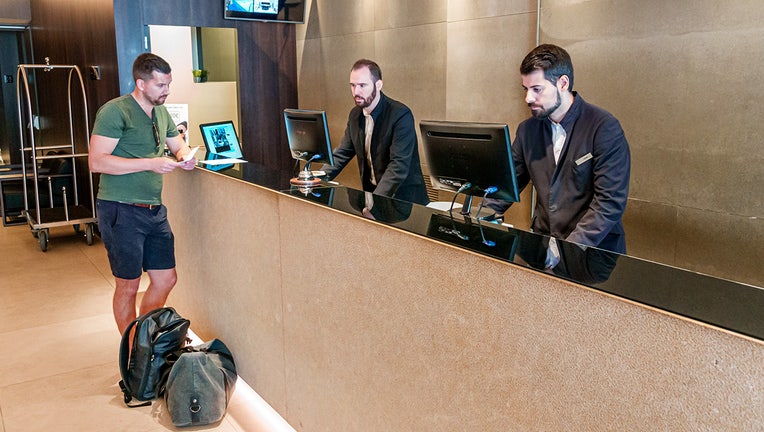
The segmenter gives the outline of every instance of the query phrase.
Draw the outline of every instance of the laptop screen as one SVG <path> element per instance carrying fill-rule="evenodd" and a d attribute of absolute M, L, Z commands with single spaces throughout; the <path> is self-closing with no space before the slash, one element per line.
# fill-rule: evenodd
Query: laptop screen
<path fill-rule="evenodd" d="M 232 121 L 224 121 L 220 122 L 201 124 L 200 128 L 206 149 L 208 159 L 219 158 L 242 158 L 242 153 L 240 144 Z"/>

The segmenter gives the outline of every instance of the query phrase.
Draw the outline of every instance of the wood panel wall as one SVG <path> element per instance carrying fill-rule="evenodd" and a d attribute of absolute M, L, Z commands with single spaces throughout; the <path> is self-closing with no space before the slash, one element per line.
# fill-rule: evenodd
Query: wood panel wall
<path fill-rule="evenodd" d="M 31 0 L 33 57 L 30 63 L 43 64 L 47 56 L 52 64 L 67 65 L 77 65 L 83 73 L 89 118 L 88 123 L 90 130 L 97 109 L 104 103 L 119 94 L 117 65 L 115 61 L 117 44 L 114 29 L 114 10 L 111 2 L 95 0 L 82 0 L 75 2 L 62 2 L 58 0 Z M 42 145 L 69 144 L 68 105 L 68 87 L 65 73 L 39 73 L 36 80 L 38 106 L 32 109 L 44 118 L 48 126 L 41 135 Z M 85 133 L 81 91 L 73 85 L 73 121 L 78 152 L 86 152 L 88 139 Z M 86 158 L 77 159 L 79 195 L 89 199 Z M 102 80 L 91 80 L 88 69 L 90 65 L 100 65 Z"/>

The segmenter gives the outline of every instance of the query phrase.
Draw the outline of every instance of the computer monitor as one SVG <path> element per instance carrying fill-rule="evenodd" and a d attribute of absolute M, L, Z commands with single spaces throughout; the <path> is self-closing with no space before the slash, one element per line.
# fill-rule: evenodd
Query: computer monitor
<path fill-rule="evenodd" d="M 305 166 L 293 183 L 305 185 L 312 183 L 319 183 L 319 179 L 313 177 L 310 167 L 313 162 L 318 162 L 330 165 L 334 165 L 332 150 L 325 111 L 313 110 L 285 109 L 284 115 L 288 142 L 293 159 L 305 161 Z"/>
<path fill-rule="evenodd" d="M 200 129 L 206 149 L 208 159 L 220 158 L 239 159 L 243 157 L 241 148 L 233 122 L 229 120 L 217 122 L 200 124 Z"/>
<path fill-rule="evenodd" d="M 420 124 L 421 137 L 432 184 L 437 189 L 464 193 L 469 197 L 463 212 L 469 213 L 471 198 L 474 195 L 499 199 L 510 202 L 520 201 L 511 150 L 507 124 L 422 120 Z"/>

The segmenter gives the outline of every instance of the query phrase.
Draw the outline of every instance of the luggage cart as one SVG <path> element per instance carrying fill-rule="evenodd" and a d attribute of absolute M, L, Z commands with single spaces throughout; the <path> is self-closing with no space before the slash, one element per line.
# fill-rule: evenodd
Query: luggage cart
<path fill-rule="evenodd" d="M 76 159 L 87 158 L 88 152 L 76 153 L 72 92 L 73 86 L 79 88 L 82 98 L 85 145 L 80 147 L 89 151 L 89 133 L 87 102 L 83 78 L 77 65 L 52 65 L 46 56 L 44 65 L 36 64 L 20 64 L 17 70 L 17 99 L 21 144 L 23 193 L 25 204 L 25 209 L 22 214 L 26 219 L 43 252 L 47 251 L 50 228 L 71 225 L 77 234 L 81 234 L 83 226 L 88 246 L 93 244 L 94 226 L 97 222 L 95 204 L 93 178 L 92 173 L 87 168 L 87 177 L 89 181 L 89 209 L 81 204 L 78 185 L 78 173 Z M 36 146 L 35 129 L 39 127 L 39 118 L 33 117 L 31 95 L 29 85 L 30 80 L 29 71 L 33 73 L 33 80 L 38 81 L 37 70 L 50 74 L 53 70 L 63 70 L 68 72 L 68 106 L 70 143 L 50 146 Z M 50 160 L 69 161 L 71 168 L 71 173 L 45 173 L 39 166 Z M 71 192 L 64 186 L 61 191 L 63 206 L 55 207 L 53 185 L 56 178 L 71 178 Z M 41 202 L 40 191 L 40 181 L 46 181 L 49 201 L 46 208 Z M 34 200 L 34 207 L 30 208 L 29 202 L 31 197 L 28 183 L 33 184 Z M 24 133 L 25 123 L 28 131 Z"/>

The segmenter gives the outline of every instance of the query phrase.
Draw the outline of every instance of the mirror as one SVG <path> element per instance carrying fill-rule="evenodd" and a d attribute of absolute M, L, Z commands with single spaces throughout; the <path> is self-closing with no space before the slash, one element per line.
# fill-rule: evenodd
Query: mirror
<path fill-rule="evenodd" d="M 218 28 L 150 25 L 149 30 L 151 51 L 165 59 L 171 65 L 173 78 L 170 94 L 166 102 L 168 109 L 178 123 L 186 121 L 188 126 L 186 139 L 190 146 L 204 146 L 199 128 L 199 124 L 228 120 L 232 120 L 237 130 L 241 130 L 239 126 L 238 74 L 237 39 L 236 28 Z M 195 82 L 193 70 L 206 69 L 207 76 L 205 82 Z M 200 153 L 198 159 L 202 157 Z"/>

